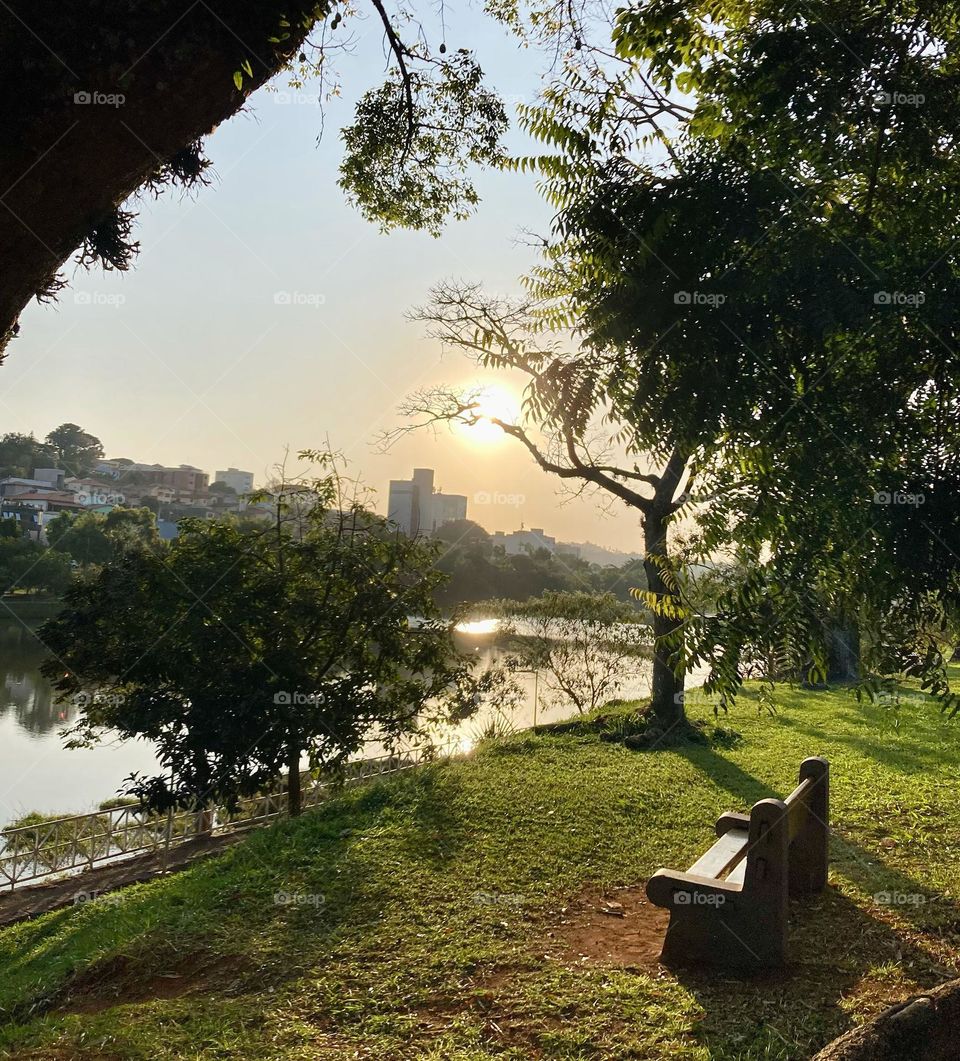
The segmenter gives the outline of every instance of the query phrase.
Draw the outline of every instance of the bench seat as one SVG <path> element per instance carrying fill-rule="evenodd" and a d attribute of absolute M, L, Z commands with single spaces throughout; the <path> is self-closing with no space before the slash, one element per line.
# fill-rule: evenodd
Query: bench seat
<path fill-rule="evenodd" d="M 749 843 L 749 836 L 747 830 L 731 829 L 720 837 L 703 856 L 692 865 L 687 872 L 692 875 L 719 879 L 725 877 L 728 872 L 744 860 Z"/>

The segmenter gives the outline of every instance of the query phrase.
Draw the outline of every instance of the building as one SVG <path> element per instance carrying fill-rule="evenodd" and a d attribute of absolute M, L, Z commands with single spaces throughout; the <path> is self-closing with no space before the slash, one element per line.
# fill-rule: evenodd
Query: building
<path fill-rule="evenodd" d="M 412 481 L 398 481 L 394 480 L 389 483 L 388 519 L 397 525 L 402 532 L 408 536 L 413 536 L 420 533 L 419 492 L 416 484 Z"/>
<path fill-rule="evenodd" d="M 226 470 L 216 471 L 214 481 L 224 484 L 232 488 L 237 495 L 243 495 L 250 494 L 253 490 L 253 484 L 254 478 L 253 473 L 232 468 Z"/>
<path fill-rule="evenodd" d="M 434 489 L 434 470 L 421 468 L 415 469 L 411 480 L 390 480 L 388 503 L 388 518 L 410 537 L 430 535 L 448 521 L 467 519 L 467 497 L 462 495 L 445 494 Z"/>
<path fill-rule="evenodd" d="M 34 469 L 34 478 L 8 477 L 0 480 L 0 498 L 7 498 L 29 493 L 39 493 L 51 491 L 63 491 L 65 482 L 65 473 L 58 469 Z"/>
<path fill-rule="evenodd" d="M 82 511 L 84 506 L 78 503 L 72 493 L 64 491 L 47 490 L 34 492 L 24 492 L 0 501 L 0 518 L 15 520 L 24 535 L 38 541 L 45 540 L 45 530 L 48 523 L 60 513 L 66 511 Z"/>
<path fill-rule="evenodd" d="M 65 489 L 73 493 L 76 501 L 86 506 L 101 505 L 108 505 L 112 506 L 124 504 L 126 500 L 125 495 L 118 491 L 116 483 L 90 478 L 71 477 L 66 480 Z"/>
<path fill-rule="evenodd" d="M 65 471 L 55 468 L 34 468 L 34 480 L 46 483 L 52 488 L 58 490 L 63 490 L 65 482 Z"/>
<path fill-rule="evenodd" d="M 207 497 L 210 475 L 193 466 L 184 464 L 177 467 L 168 467 L 158 464 L 146 464 L 123 460 L 106 460 L 98 463 L 94 469 L 95 474 L 108 477 L 122 484 L 121 488 L 132 494 L 134 486 L 141 487 L 162 486 L 170 488 L 175 496 L 188 499 L 203 498 Z"/>
<path fill-rule="evenodd" d="M 549 553 L 554 554 L 558 551 L 555 537 L 546 535 L 543 528 L 536 528 L 526 529 L 522 529 L 508 533 L 501 531 L 495 531 L 491 539 L 494 546 L 501 546 L 507 555 L 519 555 L 524 554 L 531 555 L 542 549 L 546 549 Z"/>
<path fill-rule="evenodd" d="M 446 523 L 466 519 L 467 505 L 467 497 L 460 495 L 445 494 L 441 492 L 437 492 L 432 495 L 432 531 L 436 531 Z"/>

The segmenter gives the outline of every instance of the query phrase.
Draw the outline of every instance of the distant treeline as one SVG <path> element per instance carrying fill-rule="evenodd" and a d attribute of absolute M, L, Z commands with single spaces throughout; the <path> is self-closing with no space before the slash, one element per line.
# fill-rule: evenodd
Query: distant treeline
<path fill-rule="evenodd" d="M 479 525 L 469 520 L 447 523 L 435 533 L 441 550 L 438 567 L 449 576 L 449 581 L 435 592 L 438 602 L 445 609 L 461 603 L 473 603 L 496 598 L 523 600 L 547 591 L 585 591 L 610 592 L 623 601 L 633 602 L 630 590 L 646 586 L 642 561 L 634 560 L 621 567 L 601 567 L 567 554 L 552 554 L 544 548 L 531 554 L 506 555 L 502 547 L 494 546 L 491 536 Z"/>

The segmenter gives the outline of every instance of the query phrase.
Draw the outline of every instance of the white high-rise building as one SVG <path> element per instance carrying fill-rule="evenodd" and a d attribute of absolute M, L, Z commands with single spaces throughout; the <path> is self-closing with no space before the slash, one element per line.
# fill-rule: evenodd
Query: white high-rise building
<path fill-rule="evenodd" d="M 226 470 L 216 472 L 214 482 L 221 482 L 233 489 L 237 495 L 245 495 L 253 492 L 254 473 L 239 470 L 235 468 L 230 468 Z"/>
<path fill-rule="evenodd" d="M 467 496 L 446 494 L 434 491 L 434 470 L 421 468 L 415 469 L 411 480 L 392 480 L 389 485 L 388 516 L 408 536 L 429 536 L 446 522 L 466 518 L 467 506 Z"/>

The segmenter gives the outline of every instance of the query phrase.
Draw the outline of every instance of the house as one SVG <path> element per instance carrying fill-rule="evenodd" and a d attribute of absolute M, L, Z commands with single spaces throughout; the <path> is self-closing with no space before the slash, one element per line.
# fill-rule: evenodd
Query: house
<path fill-rule="evenodd" d="M 509 533 L 496 530 L 491 539 L 494 546 L 501 546 L 507 555 L 519 555 L 523 554 L 532 555 L 543 548 L 552 554 L 558 552 L 557 543 L 555 537 L 546 535 L 543 528 L 536 528 L 526 529 L 522 529 Z"/>
<path fill-rule="evenodd" d="M 39 491 L 18 494 L 11 498 L 0 499 L 0 516 L 16 520 L 25 535 L 37 541 L 44 541 L 46 527 L 51 520 L 63 511 L 81 511 L 85 508 L 74 499 L 74 495 L 66 491 Z"/>

